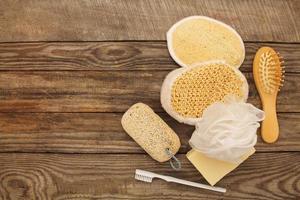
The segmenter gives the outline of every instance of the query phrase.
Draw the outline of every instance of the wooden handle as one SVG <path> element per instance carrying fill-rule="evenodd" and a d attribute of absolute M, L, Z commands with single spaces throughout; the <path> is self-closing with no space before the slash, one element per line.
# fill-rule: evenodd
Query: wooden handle
<path fill-rule="evenodd" d="M 265 114 L 265 118 L 263 122 L 262 121 L 261 133 L 263 140 L 268 143 L 272 143 L 276 142 L 279 136 L 279 126 L 277 118 L 276 107 L 276 102 L 274 99 L 270 98 L 266 98 L 264 102 L 263 103 L 263 107 Z"/>

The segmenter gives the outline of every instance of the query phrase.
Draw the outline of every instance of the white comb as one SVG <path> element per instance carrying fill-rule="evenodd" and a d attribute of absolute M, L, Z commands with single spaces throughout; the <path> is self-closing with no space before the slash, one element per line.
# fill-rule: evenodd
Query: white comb
<path fill-rule="evenodd" d="M 226 191 L 226 189 L 224 188 L 211 186 L 199 183 L 197 183 L 180 179 L 174 178 L 175 177 L 166 176 L 158 174 L 143 170 L 137 169 L 136 168 L 135 175 L 135 179 L 146 182 L 152 182 L 152 179 L 155 178 L 159 178 L 168 182 L 172 182 L 190 186 L 200 188 L 214 191 L 219 192 L 225 193 Z"/>

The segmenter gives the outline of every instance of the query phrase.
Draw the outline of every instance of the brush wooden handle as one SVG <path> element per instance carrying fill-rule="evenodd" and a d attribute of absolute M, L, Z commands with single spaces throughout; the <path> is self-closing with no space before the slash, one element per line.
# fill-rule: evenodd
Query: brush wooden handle
<path fill-rule="evenodd" d="M 263 122 L 262 121 L 261 133 L 263 140 L 268 143 L 273 143 L 278 140 L 279 134 L 279 127 L 276 110 L 276 100 L 273 98 L 265 98 L 263 102 L 263 109 L 265 113 L 265 118 Z"/>

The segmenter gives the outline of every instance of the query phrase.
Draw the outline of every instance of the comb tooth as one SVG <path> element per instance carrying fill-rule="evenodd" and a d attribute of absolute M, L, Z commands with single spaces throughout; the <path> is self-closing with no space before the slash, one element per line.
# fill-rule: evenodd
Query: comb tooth
<path fill-rule="evenodd" d="M 269 54 L 273 57 L 274 56 L 278 56 L 278 54 L 276 53 L 271 53 L 273 54 Z"/>
<path fill-rule="evenodd" d="M 281 83 L 277 83 L 278 85 L 282 87 L 283 85 L 283 83 L 279 82 Z"/>
<path fill-rule="evenodd" d="M 280 54 L 279 52 L 275 52 L 277 53 L 273 53 L 272 56 L 278 56 L 279 60 L 283 60 L 283 58 Z"/>
<path fill-rule="evenodd" d="M 280 81 L 277 79 L 272 79 L 274 78 L 270 79 L 270 83 L 276 85 L 280 85 Z"/>
<path fill-rule="evenodd" d="M 269 82 L 272 84 L 274 85 L 272 86 L 283 86 L 283 83 L 280 81 L 275 81 L 273 80 Z"/>
<path fill-rule="evenodd" d="M 274 52 L 276 53 L 272 53 L 272 55 L 280 56 L 282 55 L 278 52 Z"/>
<path fill-rule="evenodd" d="M 279 76 L 277 77 L 272 78 L 276 81 L 281 81 L 283 79 Z"/>

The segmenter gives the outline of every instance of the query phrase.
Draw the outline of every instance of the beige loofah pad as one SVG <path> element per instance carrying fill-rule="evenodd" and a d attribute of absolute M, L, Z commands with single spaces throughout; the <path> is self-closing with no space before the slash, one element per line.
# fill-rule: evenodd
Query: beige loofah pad
<path fill-rule="evenodd" d="M 193 125 L 201 118 L 203 111 L 214 102 L 223 101 L 225 96 L 231 94 L 246 101 L 248 94 L 248 85 L 245 77 L 239 70 L 220 61 L 201 63 L 191 67 L 180 68 L 168 74 L 163 83 L 161 91 L 161 102 L 163 107 L 167 113 L 180 122 Z"/>
<path fill-rule="evenodd" d="M 121 123 L 125 131 L 155 160 L 162 162 L 169 160 L 172 157 L 166 153 L 166 149 L 169 149 L 174 156 L 180 148 L 180 141 L 176 133 L 148 106 L 142 103 L 137 103 L 130 107 L 122 117 Z"/>
<path fill-rule="evenodd" d="M 244 44 L 239 34 L 229 26 L 221 22 L 211 18 L 202 16 L 191 16 L 180 21 L 173 25 L 167 34 L 168 49 L 172 57 L 177 63 L 183 67 L 189 66 L 196 63 L 204 62 L 214 60 L 225 60 L 229 64 L 237 68 L 242 64 L 245 56 L 245 49 Z"/>

